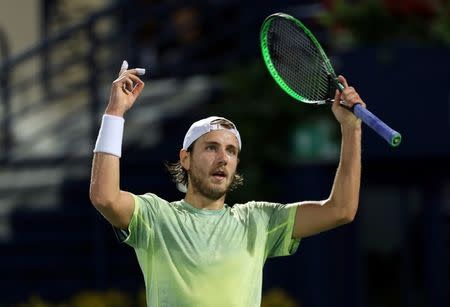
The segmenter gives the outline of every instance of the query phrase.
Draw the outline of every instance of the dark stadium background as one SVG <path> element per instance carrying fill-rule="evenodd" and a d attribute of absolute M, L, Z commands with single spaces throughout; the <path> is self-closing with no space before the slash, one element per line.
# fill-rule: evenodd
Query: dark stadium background
<path fill-rule="evenodd" d="M 21 52 L 10 52 L 9 41 L 14 32 L 6 32 L 0 24 L 0 306 L 144 306 L 143 280 L 132 249 L 118 243 L 111 228 L 90 204 L 88 194 L 92 150 L 110 87 L 124 58 L 134 67 L 147 67 L 145 92 L 127 116 L 121 171 L 121 187 L 137 194 L 151 191 L 169 200 L 182 199 L 164 168 L 164 161 L 176 161 L 185 131 L 193 121 L 208 115 L 220 115 L 231 118 L 239 127 L 243 140 L 240 169 L 246 180 L 244 187 L 228 196 L 228 203 L 261 200 L 286 202 L 328 197 L 337 164 L 339 145 L 338 127 L 329 109 L 305 106 L 295 102 L 280 90 L 266 71 L 260 55 L 258 36 L 261 23 L 271 13 L 282 11 L 296 16 L 311 28 L 326 48 L 337 71 L 345 75 L 373 112 L 403 134 L 403 143 L 395 150 L 368 128 L 364 128 L 362 185 L 359 211 L 353 224 L 303 240 L 296 255 L 268 260 L 264 271 L 263 306 L 345 307 L 408 306 L 450 306 L 450 86 L 450 16 L 448 3 L 444 0 L 250 1 L 219 0 L 201 1 L 105 1 L 94 9 L 85 1 L 41 0 L 39 4 L 39 40 Z"/>

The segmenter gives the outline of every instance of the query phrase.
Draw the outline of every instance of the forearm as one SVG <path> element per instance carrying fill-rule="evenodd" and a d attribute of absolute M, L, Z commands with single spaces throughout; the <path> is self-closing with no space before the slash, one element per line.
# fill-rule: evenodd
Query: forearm
<path fill-rule="evenodd" d="M 90 189 L 90 197 L 94 205 L 106 205 L 112 203 L 119 196 L 120 190 L 120 184 L 119 157 L 109 154 L 99 152 L 94 154 L 92 166 Z"/>
<path fill-rule="evenodd" d="M 105 114 L 102 119 L 102 122 L 94 150 L 94 154 L 91 177 L 90 194 L 91 200 L 95 206 L 101 205 L 104 206 L 110 204 L 118 198 L 120 191 L 119 182 L 120 170 L 119 159 L 121 155 L 122 140 L 124 125 L 124 121 L 123 116 Z"/>
<path fill-rule="evenodd" d="M 337 171 L 331 193 L 327 203 L 335 207 L 345 221 L 352 221 L 358 208 L 360 186 L 361 170 L 361 128 L 346 128 L 341 125 L 342 138 L 340 162 Z"/>
<path fill-rule="evenodd" d="M 123 117 L 106 114 L 103 117 L 102 123 L 94 150 L 95 154 L 93 160 L 90 189 L 90 198 L 92 203 L 101 214 L 114 226 L 123 229 L 127 228 L 134 210 L 134 199 L 131 193 L 120 190 L 120 162 L 124 121 Z"/>

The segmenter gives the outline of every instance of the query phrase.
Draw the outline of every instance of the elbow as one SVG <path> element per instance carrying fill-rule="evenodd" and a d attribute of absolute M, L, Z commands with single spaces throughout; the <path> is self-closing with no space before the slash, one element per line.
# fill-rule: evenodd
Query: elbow
<path fill-rule="evenodd" d="M 341 222 L 342 220 L 342 224 L 347 224 L 353 222 L 355 218 L 356 214 L 356 212 L 352 212 L 354 213 L 348 213 L 342 217 Z"/>
<path fill-rule="evenodd" d="M 333 211 L 335 212 L 334 216 L 337 226 L 343 225 L 346 224 L 353 222 L 356 216 L 356 215 L 358 204 L 348 203 L 344 205 L 340 205 L 336 204 L 333 200 L 329 200 L 331 205 L 332 205 L 335 210 Z"/>
<path fill-rule="evenodd" d="M 353 222 L 356 216 L 357 209 L 342 209 L 339 215 L 339 223 L 342 225 L 347 224 Z"/>
<path fill-rule="evenodd" d="M 329 198 L 326 203 L 334 208 L 334 217 L 337 226 L 348 224 L 354 221 L 356 216 L 356 212 L 358 209 L 358 200 L 346 200 L 348 201 L 341 200 L 337 200 L 334 198 Z"/>
<path fill-rule="evenodd" d="M 102 207 L 105 207 L 106 203 L 106 201 L 96 193 L 93 193 L 91 190 L 89 194 L 90 201 L 93 206 L 98 209 Z"/>
<path fill-rule="evenodd" d="M 89 196 L 91 203 L 96 209 L 101 211 L 103 209 L 110 207 L 113 202 L 114 198 L 106 194 L 91 188 L 89 192 Z"/>

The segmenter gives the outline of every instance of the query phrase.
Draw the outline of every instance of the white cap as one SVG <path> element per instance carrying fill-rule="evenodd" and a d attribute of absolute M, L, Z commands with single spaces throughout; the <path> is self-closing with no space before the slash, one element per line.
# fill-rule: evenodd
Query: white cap
<path fill-rule="evenodd" d="M 195 142 L 199 138 L 203 135 L 211 131 L 218 130 L 225 130 L 229 131 L 235 135 L 238 141 L 240 151 L 242 146 L 240 135 L 234 123 L 223 117 L 212 116 L 207 118 L 206 118 L 193 123 L 187 132 L 184 139 L 183 144 L 183 149 L 187 150 L 191 144 Z M 229 129 L 220 124 L 214 123 L 219 120 L 225 120 L 233 127 Z"/>

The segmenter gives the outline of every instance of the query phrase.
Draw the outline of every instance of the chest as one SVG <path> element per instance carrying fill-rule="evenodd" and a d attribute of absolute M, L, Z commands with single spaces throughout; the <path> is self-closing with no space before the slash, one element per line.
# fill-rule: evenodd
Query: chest
<path fill-rule="evenodd" d="M 256 224 L 252 223 L 247 219 L 242 219 L 224 214 L 219 216 L 209 216 L 187 215 L 178 215 L 171 219 L 163 220 L 156 231 L 155 246 L 160 251 L 160 255 L 163 255 L 175 263 L 181 263 L 198 268 L 219 265 L 223 267 L 226 263 L 230 262 L 234 263 L 235 259 L 250 259 L 258 256 L 257 250 L 261 250 L 264 243 L 258 240 L 258 228 Z"/>

